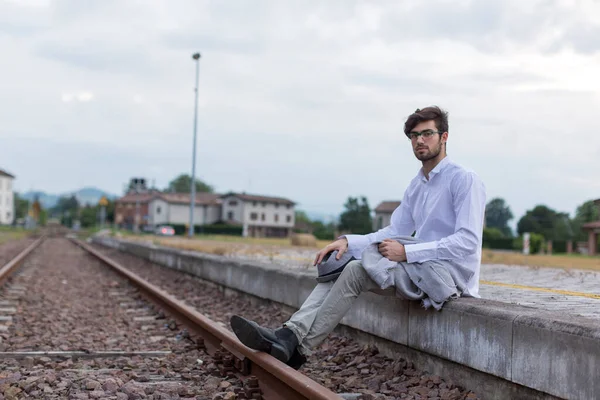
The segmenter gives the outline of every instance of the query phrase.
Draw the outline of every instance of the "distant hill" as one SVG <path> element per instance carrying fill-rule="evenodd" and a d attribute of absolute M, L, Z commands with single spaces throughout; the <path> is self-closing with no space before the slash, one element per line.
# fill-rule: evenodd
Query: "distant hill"
<path fill-rule="evenodd" d="M 35 191 L 27 192 L 23 194 L 20 194 L 21 197 L 31 201 L 38 195 L 42 207 L 46 209 L 54 207 L 57 203 L 60 197 L 64 196 L 69 197 L 74 194 L 81 206 L 88 204 L 96 205 L 102 196 L 106 196 L 110 199 L 116 198 L 117 196 L 93 187 L 86 187 L 75 191 L 59 194 L 48 194 L 44 192 Z"/>

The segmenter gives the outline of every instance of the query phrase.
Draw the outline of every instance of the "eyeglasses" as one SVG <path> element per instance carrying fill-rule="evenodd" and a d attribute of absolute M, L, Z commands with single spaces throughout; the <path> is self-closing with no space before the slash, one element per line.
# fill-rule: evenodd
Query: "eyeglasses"
<path fill-rule="evenodd" d="M 416 140 L 420 136 L 422 136 L 424 140 L 426 140 L 430 138 L 435 134 L 442 134 L 443 132 L 438 131 L 434 131 L 430 129 L 428 129 L 421 132 L 415 132 L 417 131 L 409 132 L 407 135 L 408 138 L 412 140 Z"/>

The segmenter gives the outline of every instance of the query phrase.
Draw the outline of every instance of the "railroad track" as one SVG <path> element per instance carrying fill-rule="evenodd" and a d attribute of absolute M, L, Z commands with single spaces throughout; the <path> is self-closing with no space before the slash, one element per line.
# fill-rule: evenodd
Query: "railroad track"
<path fill-rule="evenodd" d="M 29 246 L 0 270 L 0 283 L 7 281 L 21 265 L 31 262 L 25 269 L 31 269 L 20 282 L 16 276 L 1 295 L 12 300 L 10 311 L 17 312 L 18 299 L 37 294 L 42 297 L 28 301 L 39 317 L 49 313 L 44 307 L 45 303 L 68 304 L 77 309 L 77 300 L 64 300 L 68 294 L 87 287 L 90 282 L 104 288 L 104 294 L 94 297 L 92 292 L 80 299 L 83 307 L 98 307 L 98 320 L 106 321 L 104 313 L 129 321 L 133 328 L 124 335 L 110 337 L 112 330 L 104 331 L 107 322 L 82 336 L 82 343 L 61 344 L 58 349 L 51 348 L 65 339 L 58 340 L 41 329 L 12 338 L 10 330 L 4 333 L 10 345 L 0 344 L 0 359 L 4 371 L 21 371 L 23 366 L 44 371 L 43 379 L 36 375 L 25 376 L 20 372 L 0 375 L 0 386 L 9 382 L 3 398 L 65 398 L 68 389 L 68 398 L 111 398 L 115 399 L 150 398 L 159 391 L 151 385 L 152 379 L 164 386 L 169 382 L 177 384 L 176 398 L 239 399 L 341 399 L 339 395 L 266 354 L 249 349 L 240 343 L 233 334 L 165 291 L 147 281 L 85 243 L 71 238 L 72 245 L 65 239 L 48 239 L 41 237 Z M 89 261 L 73 244 L 91 255 L 118 274 L 122 278 L 102 284 L 101 278 L 110 280 L 107 272 L 88 265 Z M 134 339 L 126 350 L 108 351 L 105 346 L 115 345 L 126 336 Z M 72 267 L 60 278 L 47 270 L 64 262 L 60 252 L 65 256 L 64 264 Z M 28 286 L 39 272 L 49 274 L 31 290 Z M 211 386 L 217 383 L 216 393 L 201 392 L 207 387 L 207 374 L 212 376 Z M 177 358 L 176 373 L 169 371 L 164 359 Z M 64 296 L 60 287 L 45 293 L 45 287 L 51 281 L 53 286 L 65 284 Z M 61 387 L 57 386 L 54 370 L 60 371 L 61 385 L 64 377 L 67 383 Z M 48 321 L 51 331 L 60 332 L 65 329 Z M 54 320 L 68 319 L 69 313 L 62 312 Z M 100 339 L 93 341 L 95 330 L 103 331 Z M 161 350 L 146 348 L 156 343 Z M 139 364 L 143 367 L 137 372 L 132 364 Z M 95 367 L 93 377 L 89 373 L 90 367 Z M 95 303 L 85 304 L 89 296 Z M 192 361 L 183 358 L 192 353 Z M 123 370 L 129 371 L 126 376 L 119 375 Z M 117 324 L 116 331 L 122 332 L 122 327 Z M 19 328 L 25 331 L 30 328 L 24 326 Z M 84 348 L 73 349 L 74 344 Z M 192 384 L 202 380 L 202 385 Z M 79 327 L 72 330 L 79 333 Z"/>

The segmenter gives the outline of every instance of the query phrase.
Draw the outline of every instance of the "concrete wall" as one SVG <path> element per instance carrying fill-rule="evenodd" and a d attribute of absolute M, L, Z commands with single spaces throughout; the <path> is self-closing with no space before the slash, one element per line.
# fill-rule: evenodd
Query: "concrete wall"
<path fill-rule="evenodd" d="M 13 203 L 14 199 L 12 186 L 12 182 L 13 178 L 8 177 L 4 176 L 0 176 L 0 224 L 9 224 L 13 222 L 14 216 L 14 205 Z"/>
<path fill-rule="evenodd" d="M 271 202 L 253 201 L 245 201 L 235 196 L 228 196 L 223 199 L 223 219 L 228 220 L 229 211 L 233 213 L 233 219 L 237 222 L 241 224 L 245 223 L 251 226 L 278 227 L 285 228 L 292 228 L 295 223 L 295 212 L 294 207 Z M 252 219 L 253 213 L 257 218 Z"/>
<path fill-rule="evenodd" d="M 243 217 L 244 201 L 239 198 L 235 196 L 230 196 L 223 198 L 222 209 L 222 219 L 227 221 L 228 220 L 232 220 L 237 222 L 241 224 L 244 222 Z"/>
<path fill-rule="evenodd" d="M 373 221 L 373 230 L 376 231 L 390 225 L 392 213 L 382 213 L 376 212 Z"/>
<path fill-rule="evenodd" d="M 175 204 L 169 203 L 162 199 L 156 198 L 150 202 L 149 208 L 150 218 L 150 224 L 154 225 L 169 224 L 189 224 L 189 205 L 185 204 Z M 194 225 L 211 224 L 219 220 L 221 216 L 221 205 L 210 206 L 204 205 L 196 205 L 194 209 Z"/>
<path fill-rule="evenodd" d="M 149 223 L 152 225 L 158 225 L 167 224 L 169 220 L 169 207 L 167 202 L 159 198 L 151 200 L 149 207 Z"/>
<path fill-rule="evenodd" d="M 447 363 L 446 373 L 452 373 L 453 369 L 467 368 L 466 380 L 479 376 L 490 377 L 482 381 L 481 387 L 494 387 L 481 394 L 485 399 L 550 398 L 549 394 L 560 398 L 579 399 L 600 399 L 600 324 L 593 320 L 487 300 L 467 298 L 447 303 L 441 311 L 424 310 L 418 303 L 367 293 L 359 298 L 342 321 L 344 325 L 388 341 L 408 351 L 428 354 Z M 120 241 L 108 238 L 95 238 L 96 242 L 134 254 L 165 266 L 183 271 L 224 286 L 262 298 L 272 300 L 298 309 L 316 284 L 311 272 L 282 270 L 276 266 L 249 263 L 210 255 Z M 502 384 L 489 385 L 490 379 L 495 379 Z M 497 389 L 510 382 L 509 389 Z"/>
<path fill-rule="evenodd" d="M 211 224 L 217 221 L 220 217 L 220 206 L 195 205 L 194 210 L 194 224 L 196 225 Z M 174 224 L 189 224 L 189 205 L 181 204 L 169 204 L 169 223 Z"/>
<path fill-rule="evenodd" d="M 244 216 L 245 220 L 249 225 L 256 226 L 282 227 L 291 228 L 295 225 L 295 213 L 293 205 L 288 209 L 286 205 L 266 202 L 245 202 L 244 211 Z M 252 214 L 256 214 L 256 219 L 252 219 Z M 290 218 L 288 222 L 288 217 Z"/>

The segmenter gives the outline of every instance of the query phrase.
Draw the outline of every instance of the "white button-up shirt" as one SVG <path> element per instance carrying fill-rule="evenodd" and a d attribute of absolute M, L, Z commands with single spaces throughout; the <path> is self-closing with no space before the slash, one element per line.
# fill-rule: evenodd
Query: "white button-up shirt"
<path fill-rule="evenodd" d="M 445 157 L 429 174 L 428 180 L 421 169 L 405 191 L 401 204 L 393 212 L 390 225 L 368 235 L 345 235 L 348 241 L 348 251 L 359 260 L 363 250 L 369 245 L 394 236 L 409 235 L 413 234 L 425 242 L 405 246 L 407 262 L 411 263 L 432 260 L 454 260 L 474 272 L 463 295 L 478 298 L 483 226 L 486 201 L 486 193 L 484 184 L 474 172 L 469 171 Z"/>

